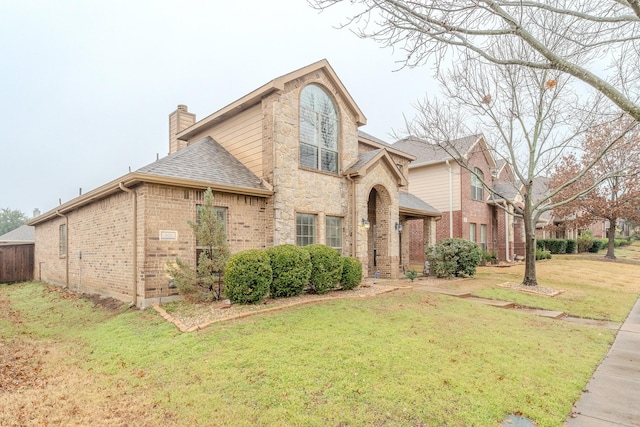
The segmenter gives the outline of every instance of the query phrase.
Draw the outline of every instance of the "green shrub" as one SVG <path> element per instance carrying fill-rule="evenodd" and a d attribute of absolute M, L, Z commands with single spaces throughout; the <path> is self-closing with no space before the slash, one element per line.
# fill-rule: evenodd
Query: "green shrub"
<path fill-rule="evenodd" d="M 462 277 L 473 276 L 482 258 L 482 251 L 480 247 L 474 243 L 460 238 L 448 238 L 442 240 L 427 250 L 426 255 L 433 271 L 437 277 L 449 277 L 453 276 Z"/>
<path fill-rule="evenodd" d="M 232 256 L 229 260 L 226 266 L 224 278 L 225 294 L 227 298 L 236 303 L 243 304 L 251 304 L 260 302 L 269 291 L 272 280 L 272 272 L 270 262 L 270 258 L 266 251 L 262 250 L 253 249 L 240 252 Z"/>
<path fill-rule="evenodd" d="M 608 244 L 606 239 L 595 239 L 590 249 L 589 248 L 589 252 L 593 253 L 597 253 Z"/>
<path fill-rule="evenodd" d="M 418 275 L 418 272 L 414 269 L 409 269 L 405 274 L 406 278 L 407 277 L 412 283 Z"/>
<path fill-rule="evenodd" d="M 343 266 L 340 283 L 342 290 L 348 290 L 356 288 L 361 283 L 362 277 L 362 263 L 358 259 L 350 257 L 342 257 Z"/>
<path fill-rule="evenodd" d="M 591 249 L 593 245 L 593 240 L 592 235 L 588 234 L 581 234 L 576 241 L 577 243 L 577 247 L 578 253 L 589 252 Z"/>
<path fill-rule="evenodd" d="M 619 247 L 626 246 L 630 244 L 630 242 L 628 239 L 624 238 L 618 238 L 614 240 L 614 243 L 615 247 Z M 608 242 L 607 243 L 608 245 Z M 606 248 L 606 245 L 605 246 Z"/>
<path fill-rule="evenodd" d="M 553 254 L 562 254 L 566 253 L 567 244 L 567 240 L 563 239 L 546 239 L 545 244 L 545 249 L 550 251 Z"/>
<path fill-rule="evenodd" d="M 566 253 L 568 254 L 572 254 L 576 253 L 576 250 L 577 244 L 576 240 L 571 239 L 567 239 L 569 240 L 566 240 L 567 244 L 566 249 Z"/>
<path fill-rule="evenodd" d="M 545 248 L 545 243 L 546 239 L 536 239 L 536 248 L 542 250 L 546 249 Z"/>
<path fill-rule="evenodd" d="M 320 244 L 314 244 L 303 247 L 309 252 L 312 266 L 311 271 L 310 282 L 311 290 L 318 294 L 326 294 L 331 290 L 336 288 L 340 282 L 342 275 L 342 271 L 343 265 L 340 253 L 336 250 L 328 246 Z"/>
<path fill-rule="evenodd" d="M 300 295 L 308 284 L 311 273 L 311 263 L 309 253 L 304 248 L 290 244 L 268 248 L 266 251 L 269 256 L 272 273 L 272 281 L 270 287 L 270 296 L 274 298 L 295 296 Z"/>
<path fill-rule="evenodd" d="M 546 250 L 536 249 L 536 260 L 552 259 L 552 255 L 550 251 Z"/>

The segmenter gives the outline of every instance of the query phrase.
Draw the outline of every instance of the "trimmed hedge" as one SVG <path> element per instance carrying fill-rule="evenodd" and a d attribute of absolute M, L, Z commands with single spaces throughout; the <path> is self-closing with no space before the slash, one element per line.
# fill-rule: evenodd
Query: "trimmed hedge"
<path fill-rule="evenodd" d="M 342 275 L 343 264 L 340 253 L 335 249 L 322 244 L 313 244 L 303 247 L 309 252 L 312 268 L 311 267 L 310 285 L 311 289 L 314 293 L 321 294 L 326 294 L 331 290 L 336 288 L 340 282 Z"/>
<path fill-rule="evenodd" d="M 342 274 L 340 282 L 341 288 L 344 290 L 348 290 L 356 288 L 361 283 L 362 279 L 362 264 L 358 259 L 349 257 L 342 257 L 343 266 L 342 270 Z"/>
<path fill-rule="evenodd" d="M 308 251 L 301 247 L 291 244 L 270 247 L 266 251 L 269 256 L 272 273 L 272 282 L 270 286 L 270 294 L 271 298 L 287 297 L 300 295 L 309 282 L 311 271 L 311 259 Z"/>
<path fill-rule="evenodd" d="M 589 250 L 590 253 L 597 253 L 608 244 L 606 239 L 594 239 L 592 245 Z"/>
<path fill-rule="evenodd" d="M 227 298 L 233 302 L 241 304 L 254 304 L 262 301 L 269 291 L 272 280 L 272 271 L 269 256 L 265 250 L 252 249 L 237 253 L 230 258 L 226 266 L 224 276 L 225 294 Z"/>
<path fill-rule="evenodd" d="M 576 253 L 577 244 L 576 240 L 571 239 L 567 239 L 569 240 L 566 240 L 567 245 L 566 248 L 566 253 L 568 254 L 572 254 Z"/>
<path fill-rule="evenodd" d="M 430 247 L 426 252 L 426 256 L 431 265 L 432 271 L 439 277 L 449 277 L 453 276 L 462 277 L 472 276 L 476 273 L 476 268 L 480 263 L 482 259 L 482 249 L 474 243 L 460 238 L 447 238 L 442 240 L 435 245 Z"/>

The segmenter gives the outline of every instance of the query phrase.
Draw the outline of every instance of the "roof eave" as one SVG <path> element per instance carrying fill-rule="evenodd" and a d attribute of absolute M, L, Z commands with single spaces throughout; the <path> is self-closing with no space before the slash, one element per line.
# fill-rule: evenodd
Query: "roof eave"
<path fill-rule="evenodd" d="M 147 183 L 168 185 L 200 189 L 205 190 L 210 187 L 213 191 L 229 193 L 239 193 L 245 195 L 264 197 L 272 196 L 273 192 L 269 190 L 216 184 L 193 180 L 159 176 L 136 172 L 132 172 L 97 188 L 65 203 L 29 221 L 27 225 L 37 225 L 61 214 L 65 214 L 93 202 L 104 198 L 110 195 L 122 191 L 120 186 L 129 187 L 142 183 Z"/>

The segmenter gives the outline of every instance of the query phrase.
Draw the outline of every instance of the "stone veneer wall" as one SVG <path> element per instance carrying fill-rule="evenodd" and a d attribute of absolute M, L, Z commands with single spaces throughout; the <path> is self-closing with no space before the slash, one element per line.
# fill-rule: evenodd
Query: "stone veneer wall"
<path fill-rule="evenodd" d="M 296 213 L 312 213 L 318 215 L 317 243 L 325 243 L 324 218 L 327 215 L 343 217 L 343 254 L 350 254 L 351 236 L 351 226 L 349 204 L 349 183 L 343 176 L 299 168 L 299 100 L 300 92 L 307 84 L 314 83 L 320 85 L 332 95 L 339 113 L 340 128 L 339 139 L 340 172 L 357 159 L 357 128 L 354 114 L 347 106 L 345 100 L 340 97 L 337 89 L 323 71 L 316 71 L 286 84 L 284 92 L 265 98 L 263 102 L 265 114 L 263 162 L 272 162 L 273 175 L 265 178 L 272 180 L 274 188 L 273 207 L 273 245 L 296 243 Z"/>

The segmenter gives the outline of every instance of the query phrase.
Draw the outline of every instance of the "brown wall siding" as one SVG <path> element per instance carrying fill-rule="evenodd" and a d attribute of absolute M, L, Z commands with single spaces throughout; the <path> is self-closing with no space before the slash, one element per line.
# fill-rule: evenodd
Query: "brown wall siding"
<path fill-rule="evenodd" d="M 195 142 L 207 136 L 211 136 L 214 139 L 249 169 L 259 177 L 263 177 L 262 150 L 263 150 L 262 143 L 263 132 L 262 125 L 262 106 L 259 104 L 251 108 L 238 114 L 230 119 L 222 122 L 190 138 L 190 142 Z"/>

